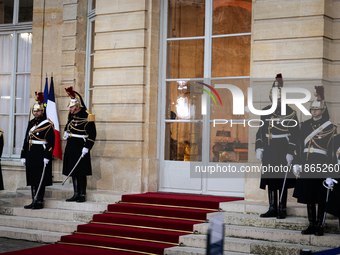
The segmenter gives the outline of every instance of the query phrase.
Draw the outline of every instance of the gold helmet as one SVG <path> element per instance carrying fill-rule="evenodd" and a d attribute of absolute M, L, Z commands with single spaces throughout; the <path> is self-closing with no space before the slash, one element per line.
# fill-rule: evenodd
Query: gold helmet
<path fill-rule="evenodd" d="M 281 98 L 281 88 L 283 87 L 283 83 L 282 74 L 280 73 L 278 74 L 277 74 L 274 82 L 273 83 L 272 87 L 270 91 L 270 95 L 269 95 L 271 102 L 272 100 L 272 92 L 273 88 L 278 88 L 278 92 L 277 97 L 278 99 Z"/>
<path fill-rule="evenodd" d="M 65 88 L 65 90 L 69 96 L 70 98 L 70 100 L 68 106 L 69 107 L 75 106 L 84 107 L 84 104 L 83 106 L 82 101 L 78 93 L 74 91 L 72 86 L 68 88 Z"/>
<path fill-rule="evenodd" d="M 33 106 L 32 111 L 32 112 L 40 110 L 40 111 L 44 112 L 45 108 L 43 103 L 44 101 L 44 96 L 42 92 L 37 93 L 36 91 L 35 93 L 36 97 L 35 99 L 36 101 Z"/>
<path fill-rule="evenodd" d="M 322 86 L 315 86 L 315 90 L 314 94 L 315 98 L 313 102 L 312 102 L 310 106 L 310 110 L 318 110 L 318 109 L 322 110 L 322 114 L 325 111 L 326 107 L 326 105 L 324 99 L 324 87 Z"/>

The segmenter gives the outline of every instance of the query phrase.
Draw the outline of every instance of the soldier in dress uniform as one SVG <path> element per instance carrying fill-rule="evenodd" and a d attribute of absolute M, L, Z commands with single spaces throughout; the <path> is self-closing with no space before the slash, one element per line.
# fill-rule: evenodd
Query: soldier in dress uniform
<path fill-rule="evenodd" d="M 24 206 L 25 209 L 43 209 L 43 201 L 45 190 L 45 186 L 49 186 L 52 185 L 52 155 L 55 143 L 54 125 L 50 120 L 46 118 L 46 112 L 43 104 L 44 98 L 43 93 L 41 92 L 36 95 L 36 100 L 32 110 L 34 117 L 33 119 L 29 121 L 25 137 L 21 154 L 21 161 L 23 165 L 26 165 L 26 173 L 27 185 L 31 186 L 32 200 L 31 204 Z M 34 199 L 37 193 L 37 198 L 35 201 Z"/>
<path fill-rule="evenodd" d="M 283 86 L 282 74 L 277 74 L 270 93 L 270 101 L 278 100 L 278 104 L 276 109 L 272 114 L 260 116 L 264 124 L 260 127 L 256 135 L 256 144 L 255 142 L 256 158 L 260 161 L 262 161 L 262 166 L 270 167 L 287 167 L 284 169 L 288 170 L 288 167 L 292 162 L 298 136 L 299 126 L 296 111 L 288 105 L 286 107 L 286 115 L 281 115 L 281 95 L 280 91 Z M 261 176 L 260 189 L 268 189 L 269 210 L 265 213 L 260 215 L 260 217 L 276 217 L 279 219 L 283 219 L 286 217 L 287 189 L 295 187 L 295 178 L 288 178 L 293 176 L 286 176 L 286 173 L 282 170 L 279 172 L 271 173 L 265 171 Z M 272 91 L 274 87 L 278 89 L 277 99 L 272 97 Z M 279 198 L 282 198 L 277 209 L 278 194 L 279 189 Z M 271 104 L 262 109 L 267 110 L 271 108 Z"/>
<path fill-rule="evenodd" d="M 2 155 L 4 144 L 4 137 L 3 130 L 0 129 L 0 158 Z M 1 158 L 0 160 L 0 190 L 4 190 L 3 180 L 1 166 Z"/>
<path fill-rule="evenodd" d="M 81 159 L 71 175 L 73 183 L 74 193 L 73 197 L 65 200 L 68 202 L 86 202 L 86 197 L 87 175 L 92 175 L 90 151 L 94 144 L 96 136 L 95 116 L 88 111 L 80 95 L 70 87 L 65 90 L 70 97 L 69 106 L 68 104 L 69 110 L 68 120 L 64 132 L 64 139 L 67 139 L 67 142 L 64 155 L 63 168 L 63 174 L 68 176 L 80 158 L 81 156 Z"/>
<path fill-rule="evenodd" d="M 339 217 L 339 228 L 340 226 L 340 179 L 339 175 L 340 163 L 340 136 L 339 134 L 334 136 L 334 150 L 336 155 L 335 157 L 334 168 L 334 172 L 337 173 L 337 177 L 333 179 L 334 176 L 326 178 L 324 182 L 324 184 L 325 188 L 329 189 L 329 200 L 327 201 L 326 208 L 326 212 L 331 214 L 337 217 Z"/>
<path fill-rule="evenodd" d="M 325 208 L 327 195 L 327 190 L 323 185 L 324 178 L 323 173 L 319 173 L 320 168 L 316 171 L 318 166 L 323 169 L 334 162 L 334 152 L 333 148 L 334 142 L 334 135 L 336 131 L 336 127 L 330 119 L 324 99 L 324 90 L 323 86 L 315 86 L 316 91 L 315 94 L 316 99 L 311 103 L 310 110 L 312 114 L 312 118 L 302 123 L 297 146 L 297 154 L 294 159 L 293 173 L 298 177 L 293 196 L 296 197 L 298 202 L 307 205 L 307 211 L 309 223 L 308 228 L 300 232 L 305 235 L 310 234 L 314 234 L 317 236 L 322 236 L 324 232 L 323 228 L 325 212 Z M 316 204 L 318 204 L 318 212 L 316 216 Z"/>

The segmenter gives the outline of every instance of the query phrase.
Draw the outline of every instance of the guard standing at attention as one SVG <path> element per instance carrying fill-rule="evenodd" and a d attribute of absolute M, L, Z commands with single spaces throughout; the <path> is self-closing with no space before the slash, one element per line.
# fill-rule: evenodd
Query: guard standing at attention
<path fill-rule="evenodd" d="M 277 107 L 275 111 L 268 115 L 262 115 L 261 118 L 264 124 L 258 130 L 255 143 L 256 157 L 259 161 L 262 161 L 262 166 L 267 167 L 267 169 L 277 167 L 288 170 L 288 166 L 292 163 L 299 131 L 299 125 L 296 112 L 294 109 L 287 105 L 286 108 L 286 115 L 282 115 L 281 110 L 281 89 L 283 86 L 282 74 L 277 74 L 270 93 L 270 99 L 273 104 L 273 100 L 277 100 Z M 293 188 L 295 184 L 295 180 L 294 176 L 290 176 L 282 170 L 278 172 L 264 172 L 261 176 L 260 189 L 268 189 L 269 210 L 265 213 L 260 215 L 260 217 L 276 217 L 279 219 L 283 219 L 286 217 L 287 189 Z M 272 98 L 273 88 L 277 88 L 277 98 Z M 261 110 L 266 110 L 271 109 L 272 105 L 269 105 Z M 278 189 L 280 198 L 279 207 L 277 209 L 278 198 Z"/>
<path fill-rule="evenodd" d="M 303 235 L 313 234 L 317 236 L 322 236 L 324 232 L 323 227 L 325 216 L 325 209 L 327 197 L 327 189 L 323 186 L 323 182 L 328 173 L 323 173 L 323 169 L 327 169 L 327 166 L 333 166 L 335 161 L 334 144 L 334 135 L 336 131 L 336 127 L 330 119 L 324 98 L 324 86 L 315 86 L 315 95 L 316 99 L 311 103 L 310 110 L 312 114 L 312 118 L 302 123 L 297 146 L 297 154 L 294 160 L 293 172 L 298 177 L 293 196 L 297 198 L 297 203 L 302 203 L 307 205 L 307 211 L 309 223 L 309 227 L 301 232 Z M 316 204 L 318 204 L 318 211 L 316 216 Z"/>
<path fill-rule="evenodd" d="M 21 154 L 21 161 L 23 165 L 26 165 L 26 175 L 27 185 L 31 187 L 32 203 L 23 207 L 26 209 L 43 209 L 43 201 L 45 190 L 45 186 L 48 186 L 52 185 L 52 155 L 55 143 L 54 125 L 50 120 L 46 118 L 46 113 L 44 105 L 43 106 L 44 97 L 42 92 L 36 93 L 36 101 L 33 107 L 32 111 L 34 118 L 29 121 Z"/>
<path fill-rule="evenodd" d="M 91 150 L 94 144 L 96 136 L 95 115 L 90 113 L 87 109 L 80 94 L 73 90 L 73 86 L 69 88 L 65 89 L 70 98 L 69 105 L 68 104 L 69 110 L 68 120 L 64 132 L 64 139 L 67 139 L 67 142 L 64 155 L 63 168 L 63 174 L 72 176 L 74 195 L 70 198 L 65 200 L 68 202 L 86 202 L 86 196 L 87 176 L 92 174 L 90 150 Z"/>

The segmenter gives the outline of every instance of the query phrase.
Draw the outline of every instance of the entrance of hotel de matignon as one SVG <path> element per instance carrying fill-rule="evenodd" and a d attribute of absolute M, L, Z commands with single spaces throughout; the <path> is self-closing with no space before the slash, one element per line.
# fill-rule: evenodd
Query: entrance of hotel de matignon
<path fill-rule="evenodd" d="M 214 119 L 239 120 L 248 119 L 248 114 L 236 116 L 232 112 L 232 94 L 226 89 L 216 88 L 216 93 L 209 89 L 208 84 L 214 88 L 219 84 L 230 84 L 235 85 L 243 91 L 246 100 L 246 91 L 250 81 L 251 14 L 252 8 L 251 0 L 170 0 L 162 1 L 161 14 L 160 77 L 159 79 L 160 89 L 159 106 L 161 110 L 160 115 L 160 129 L 159 156 L 160 160 L 159 181 L 159 191 L 202 194 L 237 196 L 244 197 L 244 175 L 227 174 L 217 178 L 210 178 L 216 175 L 203 172 L 190 176 L 190 171 L 194 172 L 193 163 L 199 164 L 203 167 L 213 164 L 239 170 L 248 160 L 248 126 L 241 125 L 219 124 L 214 126 Z M 221 97 L 220 103 L 217 94 Z M 214 97 L 214 101 L 208 92 Z"/>

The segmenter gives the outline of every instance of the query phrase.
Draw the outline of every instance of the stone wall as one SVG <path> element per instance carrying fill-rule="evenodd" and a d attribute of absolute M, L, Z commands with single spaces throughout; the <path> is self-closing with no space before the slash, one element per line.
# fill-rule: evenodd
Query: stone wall
<path fill-rule="evenodd" d="M 285 86 L 303 87 L 311 91 L 314 100 L 314 85 L 321 85 L 325 86 L 325 95 L 332 118 L 336 123 L 340 123 L 339 104 L 337 98 L 340 92 L 339 82 L 335 82 L 335 78 L 339 78 L 340 68 L 339 62 L 340 54 L 339 38 L 340 34 L 340 0 L 295 0 L 291 1 L 279 0 L 272 0 L 268 1 L 256 0 L 253 4 L 251 76 L 253 80 L 252 86 L 255 87 L 254 104 L 258 109 L 270 104 L 269 97 L 269 92 L 275 77 L 277 73 L 282 73 Z M 253 176 L 249 175 L 246 181 L 245 196 L 247 200 L 262 200 L 267 201 L 267 192 L 259 190 L 259 175 Z M 254 146 L 256 130 L 250 128 L 249 160 L 250 165 L 258 164 L 254 153 Z M 310 118 L 299 111 L 298 117 L 300 121 Z M 295 201 L 289 194 L 289 201 Z M 309 110 L 309 103 L 304 106 Z M 249 118 L 258 118 L 256 115 Z"/>

